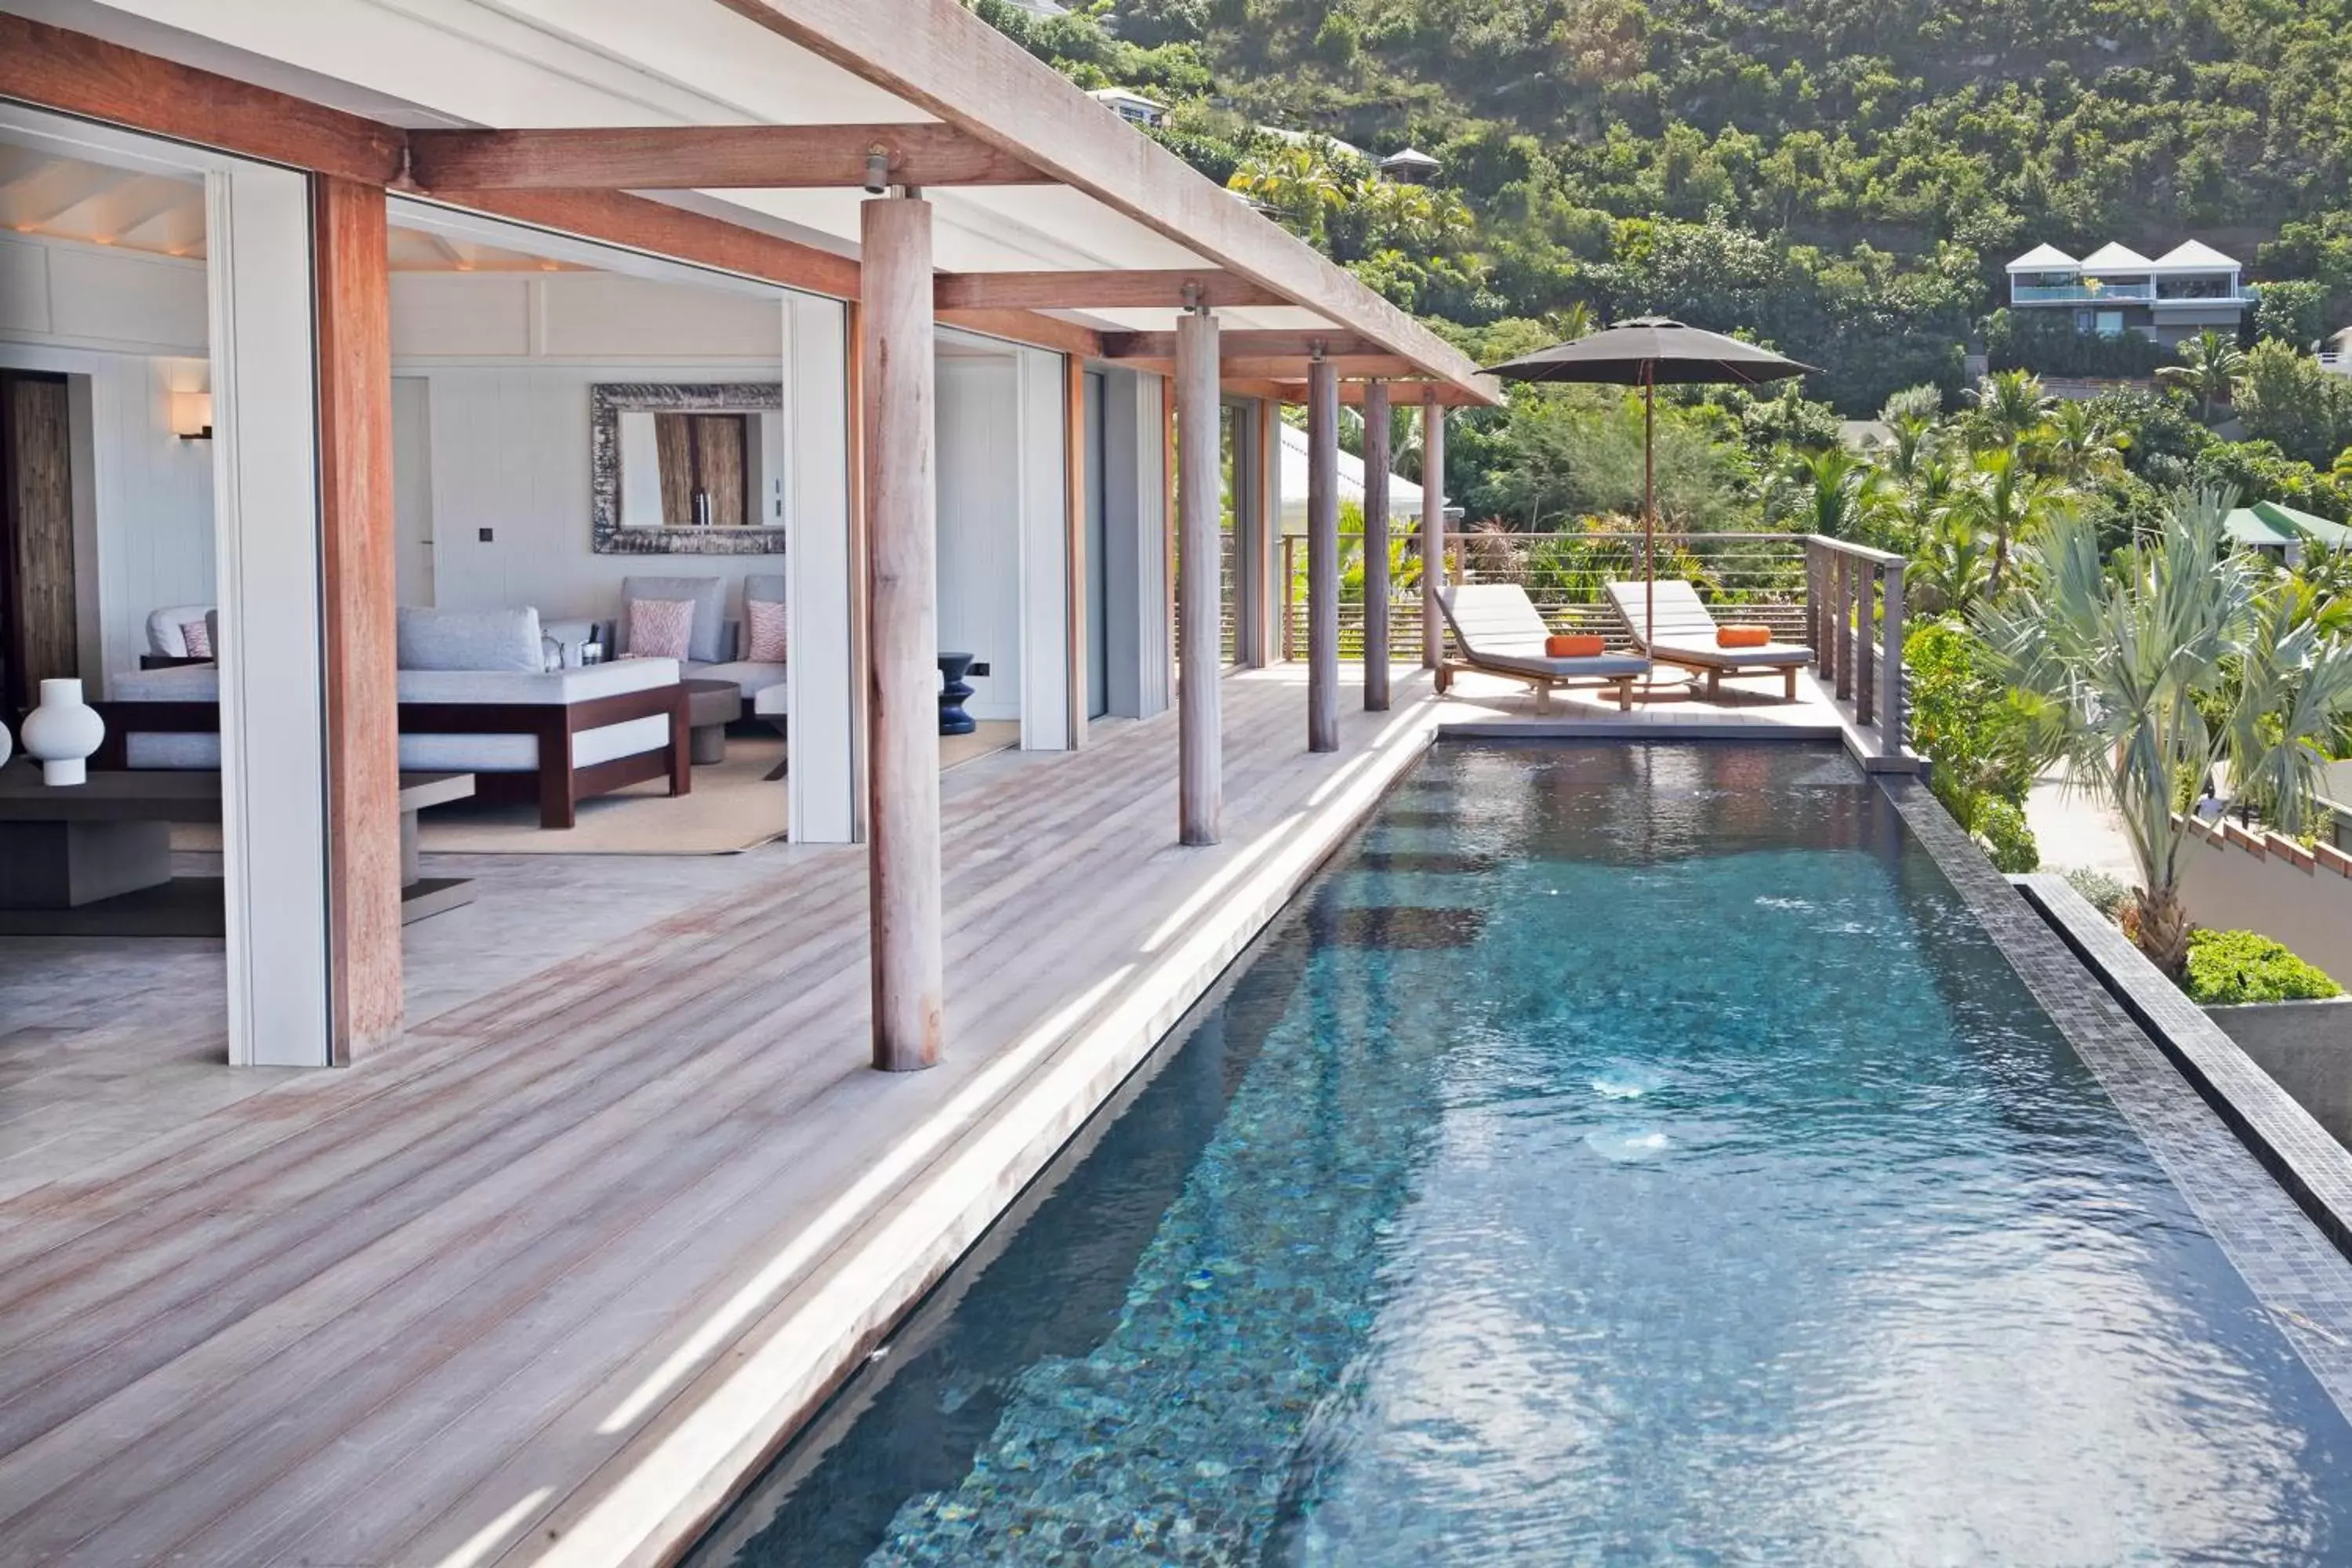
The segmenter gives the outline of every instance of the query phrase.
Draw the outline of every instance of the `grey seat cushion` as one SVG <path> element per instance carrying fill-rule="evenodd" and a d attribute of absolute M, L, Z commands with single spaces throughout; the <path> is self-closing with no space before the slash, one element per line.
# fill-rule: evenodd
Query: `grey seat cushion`
<path fill-rule="evenodd" d="M 688 651 L 689 662 L 714 663 L 731 657 L 733 651 L 725 639 L 725 580 L 715 576 L 630 576 L 623 578 L 622 605 L 617 618 L 622 654 L 629 653 L 628 605 L 633 600 L 691 601 L 695 605 Z"/>
<path fill-rule="evenodd" d="M 546 667 L 539 618 L 536 608 L 466 610 L 402 606 L 396 613 L 396 666 L 403 670 L 541 671 Z"/>

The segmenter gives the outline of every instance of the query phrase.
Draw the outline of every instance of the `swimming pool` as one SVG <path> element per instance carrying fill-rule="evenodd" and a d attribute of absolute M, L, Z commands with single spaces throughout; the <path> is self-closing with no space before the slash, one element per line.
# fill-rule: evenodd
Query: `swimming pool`
<path fill-rule="evenodd" d="M 1440 747 L 1168 1048 L 744 1499 L 697 1557 L 701 1564 L 1687 1563 L 2298 1563 L 2352 1560 L 2352 1428 L 1885 797 L 1837 753 L 1793 746 Z"/>

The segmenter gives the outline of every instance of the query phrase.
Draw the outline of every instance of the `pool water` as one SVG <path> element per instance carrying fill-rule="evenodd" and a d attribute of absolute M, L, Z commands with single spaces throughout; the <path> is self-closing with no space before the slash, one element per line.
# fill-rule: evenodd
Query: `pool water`
<path fill-rule="evenodd" d="M 1836 753 L 1799 747 L 1439 747 L 1165 1054 L 746 1497 L 697 1559 L 705 1564 L 1143 1564 L 2313 1563 L 2352 1560 L 2352 1429 L 1883 796 Z"/>

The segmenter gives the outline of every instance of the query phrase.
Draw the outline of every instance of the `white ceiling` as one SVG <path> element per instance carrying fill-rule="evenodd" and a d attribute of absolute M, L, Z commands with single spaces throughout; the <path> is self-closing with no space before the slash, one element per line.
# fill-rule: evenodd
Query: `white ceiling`
<path fill-rule="evenodd" d="M 0 0 L 0 6 L 401 124 L 533 128 L 632 124 L 907 122 L 933 117 L 711 0 Z M 936 265 L 948 271 L 1172 268 L 1203 264 L 1202 257 L 1080 191 L 1060 185 L 933 189 Z M 854 252 L 862 192 L 835 190 L 693 192 L 690 205 L 843 252 Z M 1306 328 L 1328 324 L 1318 312 L 1285 307 L 1220 311 L 1228 327 Z M 1172 328 L 1174 310 L 1060 312 L 1097 326 L 1149 331 Z M 1105 135 L 1134 134 L 1105 109 Z"/>

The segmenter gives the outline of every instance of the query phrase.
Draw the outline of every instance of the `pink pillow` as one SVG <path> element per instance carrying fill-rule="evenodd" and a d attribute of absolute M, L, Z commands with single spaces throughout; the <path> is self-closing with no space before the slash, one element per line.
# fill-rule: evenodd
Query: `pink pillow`
<path fill-rule="evenodd" d="M 200 618 L 181 625 L 180 628 L 186 652 L 186 657 L 193 658 L 210 658 L 215 656 L 212 647 L 209 624 L 205 619 Z"/>
<path fill-rule="evenodd" d="M 746 658 L 751 662 L 782 663 L 787 659 L 785 605 L 782 603 L 747 599 L 746 607 L 749 622 L 749 640 Z"/>
<path fill-rule="evenodd" d="M 629 601 L 627 644 L 630 657 L 687 659 L 690 642 L 695 605 L 693 600 L 638 600 Z"/>

